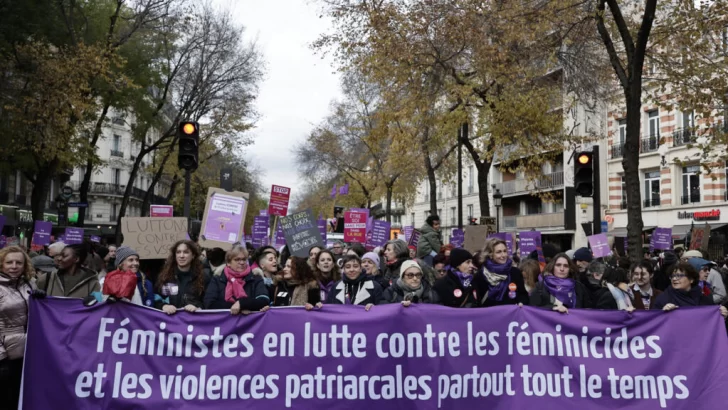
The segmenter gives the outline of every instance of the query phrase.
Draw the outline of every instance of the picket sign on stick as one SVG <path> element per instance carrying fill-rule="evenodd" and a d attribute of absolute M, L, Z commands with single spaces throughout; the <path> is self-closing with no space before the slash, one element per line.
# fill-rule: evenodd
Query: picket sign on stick
<path fill-rule="evenodd" d="M 205 209 L 198 244 L 204 248 L 213 248 L 218 247 L 224 250 L 230 250 L 235 242 L 244 242 L 243 230 L 249 194 L 236 191 L 229 192 L 221 188 L 209 187 L 208 191 Z"/>
<path fill-rule="evenodd" d="M 188 218 L 180 217 L 123 217 L 121 221 L 121 229 L 123 236 L 123 245 L 130 247 L 138 252 L 140 259 L 166 259 L 169 254 L 171 248 L 176 242 L 187 238 L 188 228 Z"/>

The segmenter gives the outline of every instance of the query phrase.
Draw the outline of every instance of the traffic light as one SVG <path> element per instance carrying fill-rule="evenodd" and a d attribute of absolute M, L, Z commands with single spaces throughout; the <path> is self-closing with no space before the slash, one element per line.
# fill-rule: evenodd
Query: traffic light
<path fill-rule="evenodd" d="M 180 169 L 191 171 L 197 169 L 198 165 L 199 131 L 199 125 L 197 122 L 187 121 L 183 121 L 179 123 L 178 136 L 178 165 Z"/>
<path fill-rule="evenodd" d="M 583 197 L 592 197 L 594 188 L 593 183 L 594 164 L 592 152 L 581 152 L 576 155 L 575 165 L 574 184 L 575 190 L 577 194 Z"/>
<path fill-rule="evenodd" d="M 478 225 L 477 220 L 476 218 L 470 218 L 469 221 L 469 225 Z"/>

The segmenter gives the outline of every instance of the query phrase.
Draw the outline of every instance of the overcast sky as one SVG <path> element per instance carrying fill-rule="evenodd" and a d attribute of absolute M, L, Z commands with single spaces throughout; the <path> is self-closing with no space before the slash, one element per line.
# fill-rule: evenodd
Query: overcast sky
<path fill-rule="evenodd" d="M 216 4 L 231 10 L 236 21 L 246 27 L 245 39 L 256 38 L 266 64 L 265 80 L 261 85 L 256 105 L 260 118 L 253 133 L 255 141 L 254 145 L 246 149 L 246 157 L 264 171 L 265 175 L 261 179 L 267 193 L 271 184 L 293 187 L 295 197 L 298 178 L 291 148 L 298 142 L 304 140 L 308 132 L 327 115 L 331 101 L 340 95 L 339 77 L 329 61 L 323 60 L 311 50 L 310 44 L 329 27 L 328 21 L 318 17 L 318 5 L 310 0 L 215 0 Z"/>

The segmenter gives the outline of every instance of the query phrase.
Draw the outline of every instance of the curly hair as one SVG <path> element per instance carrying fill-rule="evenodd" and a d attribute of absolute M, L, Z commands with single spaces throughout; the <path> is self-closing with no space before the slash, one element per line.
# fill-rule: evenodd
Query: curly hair
<path fill-rule="evenodd" d="M 194 257 L 191 264 L 191 271 L 193 276 L 194 290 L 201 296 L 204 292 L 204 280 L 203 267 L 200 258 L 201 253 L 198 246 L 193 242 L 189 240 L 180 240 L 174 244 L 171 248 L 165 264 L 160 273 L 157 282 L 158 289 L 166 283 L 175 281 L 177 273 L 176 251 L 180 245 L 186 245 Z"/>
<path fill-rule="evenodd" d="M 0 269 L 1 269 L 7 255 L 14 253 L 19 253 L 23 255 L 24 263 L 23 271 L 21 276 L 25 278 L 28 282 L 35 276 L 35 272 L 30 258 L 26 252 L 18 246 L 10 246 L 0 250 Z"/>
<path fill-rule="evenodd" d="M 312 269 L 308 263 L 308 258 L 305 258 L 293 256 L 290 258 L 291 262 L 291 273 L 293 277 L 301 282 L 301 284 L 306 284 L 317 280 Z"/>
<path fill-rule="evenodd" d="M 564 258 L 567 260 L 569 267 L 569 272 L 568 277 L 572 279 L 577 279 L 577 270 L 576 266 L 573 261 L 569 258 L 567 254 L 562 252 L 555 255 L 548 263 L 545 268 L 543 272 L 544 275 L 553 275 L 554 270 L 557 259 Z"/>

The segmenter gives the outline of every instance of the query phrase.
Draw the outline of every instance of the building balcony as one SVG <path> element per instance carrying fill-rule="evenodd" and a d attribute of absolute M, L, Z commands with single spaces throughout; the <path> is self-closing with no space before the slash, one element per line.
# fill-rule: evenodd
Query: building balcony
<path fill-rule="evenodd" d="M 609 155 L 610 159 L 620 158 L 623 157 L 624 149 L 624 143 L 620 143 L 618 144 L 614 144 L 609 147 Z"/>
<path fill-rule="evenodd" d="M 500 193 L 505 196 L 508 195 L 522 194 L 538 190 L 549 190 L 563 188 L 564 182 L 563 171 L 559 171 L 550 174 L 546 174 L 532 181 L 520 178 L 515 180 L 504 182 L 500 184 L 495 184 L 495 188 L 500 190 Z"/>
<path fill-rule="evenodd" d="M 124 157 L 124 153 L 121 151 L 113 150 L 113 148 L 110 152 L 110 156 L 113 157 L 122 158 Z"/>
<path fill-rule="evenodd" d="M 520 230 L 534 228 L 558 228 L 564 226 L 564 212 L 558 212 L 556 213 L 534 214 L 528 215 L 506 216 L 501 219 L 501 227 L 504 229 L 518 229 Z"/>
<path fill-rule="evenodd" d="M 103 183 L 95 182 L 90 184 L 88 192 L 90 194 L 117 196 L 124 196 L 126 188 L 126 186 L 112 183 Z M 148 191 L 134 187 L 133 186 L 130 197 L 133 199 L 142 200 Z M 151 204 L 167 204 L 168 202 L 165 197 L 152 194 L 150 197 Z M 79 192 L 81 183 L 75 181 L 72 185 L 75 192 Z"/>
<path fill-rule="evenodd" d="M 681 129 L 673 132 L 673 147 L 677 147 L 686 145 L 691 144 L 695 142 L 696 136 L 695 131 L 691 129 Z"/>
<path fill-rule="evenodd" d="M 660 138 L 659 134 L 655 135 L 652 135 L 646 138 L 642 138 L 640 148 L 640 152 L 643 153 L 656 152 L 660 144 Z"/>
<path fill-rule="evenodd" d="M 658 197 L 654 197 L 656 198 L 646 199 L 643 202 L 643 208 L 655 207 L 660 206 L 660 198 Z"/>
<path fill-rule="evenodd" d="M 688 196 L 682 196 L 681 199 L 681 204 L 684 205 L 694 203 L 700 203 L 700 195 L 699 193 L 695 193 Z"/>

